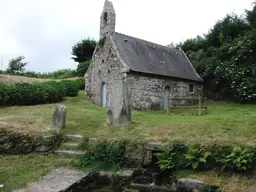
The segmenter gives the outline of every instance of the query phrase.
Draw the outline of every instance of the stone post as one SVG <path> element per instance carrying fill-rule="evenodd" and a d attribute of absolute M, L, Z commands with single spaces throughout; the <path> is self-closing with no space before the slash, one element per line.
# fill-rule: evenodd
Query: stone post
<path fill-rule="evenodd" d="M 64 128 L 66 123 L 66 112 L 67 114 L 66 106 L 59 104 L 57 104 L 56 107 L 54 114 L 53 113 L 52 128 L 55 129 Z"/>
<path fill-rule="evenodd" d="M 111 126 L 117 128 L 115 127 L 120 127 L 127 126 L 131 124 L 131 109 L 130 100 L 128 95 L 128 91 L 126 83 L 126 78 L 121 79 L 123 80 L 116 80 L 116 82 L 112 87 L 112 91 L 113 97 L 111 100 L 111 106 L 109 106 L 107 114 L 107 118 L 106 122 Z"/>

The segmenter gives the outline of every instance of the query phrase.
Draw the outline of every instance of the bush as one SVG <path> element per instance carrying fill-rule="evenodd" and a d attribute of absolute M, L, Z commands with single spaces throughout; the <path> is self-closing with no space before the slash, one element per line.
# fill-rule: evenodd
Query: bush
<path fill-rule="evenodd" d="M 217 161 L 219 162 L 223 165 L 222 169 L 228 169 L 236 171 L 244 171 L 253 169 L 255 166 L 254 167 L 255 161 L 255 154 L 252 150 L 248 148 L 244 148 L 239 146 L 235 146 L 232 150 L 232 152 L 224 158 Z"/>
<path fill-rule="evenodd" d="M 95 147 L 90 150 L 85 156 L 80 159 L 79 163 L 79 167 L 84 168 L 85 168 L 89 166 L 97 167 L 100 169 L 107 169 L 115 167 L 117 168 L 126 167 L 130 165 L 131 165 L 132 161 L 126 157 L 125 152 L 126 141 L 118 141 L 110 142 L 104 141 L 95 145 Z M 98 164 L 98 166 L 95 165 Z"/>
<path fill-rule="evenodd" d="M 82 77 L 82 75 L 83 77 L 90 65 L 90 61 L 86 61 L 88 62 L 82 62 L 78 64 L 76 72 L 77 72 L 77 75 Z"/>
<path fill-rule="evenodd" d="M 6 84 L 0 83 L 0 106 L 5 104 L 8 99 L 8 88 L 9 88 Z"/>
<path fill-rule="evenodd" d="M 85 79 L 82 77 L 78 78 L 75 80 L 75 81 L 79 89 L 80 90 L 84 90 L 85 86 Z"/>
<path fill-rule="evenodd" d="M 34 105 L 39 104 L 52 103 L 62 101 L 65 96 L 70 96 L 72 97 L 77 95 L 78 93 L 78 83 L 75 81 L 67 80 L 63 80 L 65 81 L 57 82 L 53 81 L 40 83 L 31 83 L 33 84 L 25 83 L 19 83 L 11 85 L 4 84 L 0 84 L 0 105 Z"/>
<path fill-rule="evenodd" d="M 72 97 L 77 96 L 79 89 L 77 82 L 72 80 L 62 80 L 61 82 L 60 80 L 61 87 L 62 85 L 64 89 L 65 87 L 66 94 L 65 92 L 65 96 L 69 96 Z"/>
<path fill-rule="evenodd" d="M 203 152 L 203 151 L 199 146 L 196 146 L 189 148 L 187 154 L 186 152 L 185 157 L 188 161 L 187 166 L 191 166 L 193 169 L 197 169 L 201 168 L 206 164 L 207 160 L 211 155 L 211 152 Z"/>
<path fill-rule="evenodd" d="M 12 85 L 9 85 L 8 94 L 8 98 L 7 105 L 31 105 L 49 103 L 57 102 L 63 100 L 64 97 L 66 93 L 65 88 L 60 85 L 59 83 L 55 82 L 46 82 L 42 83 L 35 83 L 31 84 L 25 83 L 20 83 Z"/>
<path fill-rule="evenodd" d="M 173 169 L 176 165 L 176 154 L 173 149 L 174 148 L 170 148 L 163 147 L 160 151 L 155 153 L 154 155 L 156 156 L 157 160 L 157 164 L 159 167 L 161 171 Z"/>

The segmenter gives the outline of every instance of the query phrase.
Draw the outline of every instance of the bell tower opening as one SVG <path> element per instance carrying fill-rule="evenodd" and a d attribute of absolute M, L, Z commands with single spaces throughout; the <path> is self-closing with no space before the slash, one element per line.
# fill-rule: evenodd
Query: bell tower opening
<path fill-rule="evenodd" d="M 105 1 L 105 2 L 103 10 L 101 15 L 100 32 L 100 40 L 108 35 L 112 35 L 115 30 L 116 15 L 115 12 L 112 1 L 106 0 Z"/>
<path fill-rule="evenodd" d="M 105 27 L 107 24 L 108 18 L 108 14 L 109 13 L 105 12 L 103 18 Z"/>

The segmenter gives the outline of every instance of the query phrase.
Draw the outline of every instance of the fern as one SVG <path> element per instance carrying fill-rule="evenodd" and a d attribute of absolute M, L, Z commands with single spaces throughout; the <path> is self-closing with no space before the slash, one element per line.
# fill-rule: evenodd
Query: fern
<path fill-rule="evenodd" d="M 166 148 L 162 147 L 160 151 L 155 153 L 154 155 L 156 156 L 157 160 L 158 160 L 156 164 L 158 165 L 161 171 L 169 170 L 174 168 L 176 166 L 175 161 L 176 154 L 173 150 L 173 148 L 169 149 L 170 148 Z"/>
<path fill-rule="evenodd" d="M 194 169 L 198 169 L 201 166 L 207 162 L 207 158 L 211 156 L 211 153 L 210 152 L 206 152 L 204 153 L 201 148 L 200 150 L 199 147 L 193 147 L 192 149 L 191 147 L 185 155 L 185 158 L 188 160 L 187 167 L 190 166 Z"/>

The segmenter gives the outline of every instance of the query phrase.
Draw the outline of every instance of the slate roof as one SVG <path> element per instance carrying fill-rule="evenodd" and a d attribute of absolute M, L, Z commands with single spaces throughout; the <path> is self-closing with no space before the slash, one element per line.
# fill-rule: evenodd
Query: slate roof
<path fill-rule="evenodd" d="M 160 45 L 156 44 L 143 40 L 129 36 L 115 32 L 112 36 L 120 55 L 122 59 L 131 70 L 137 72 L 166 76 L 196 81 L 203 81 L 201 77 L 197 73 L 183 51 L 179 49 L 173 49 Z"/>

